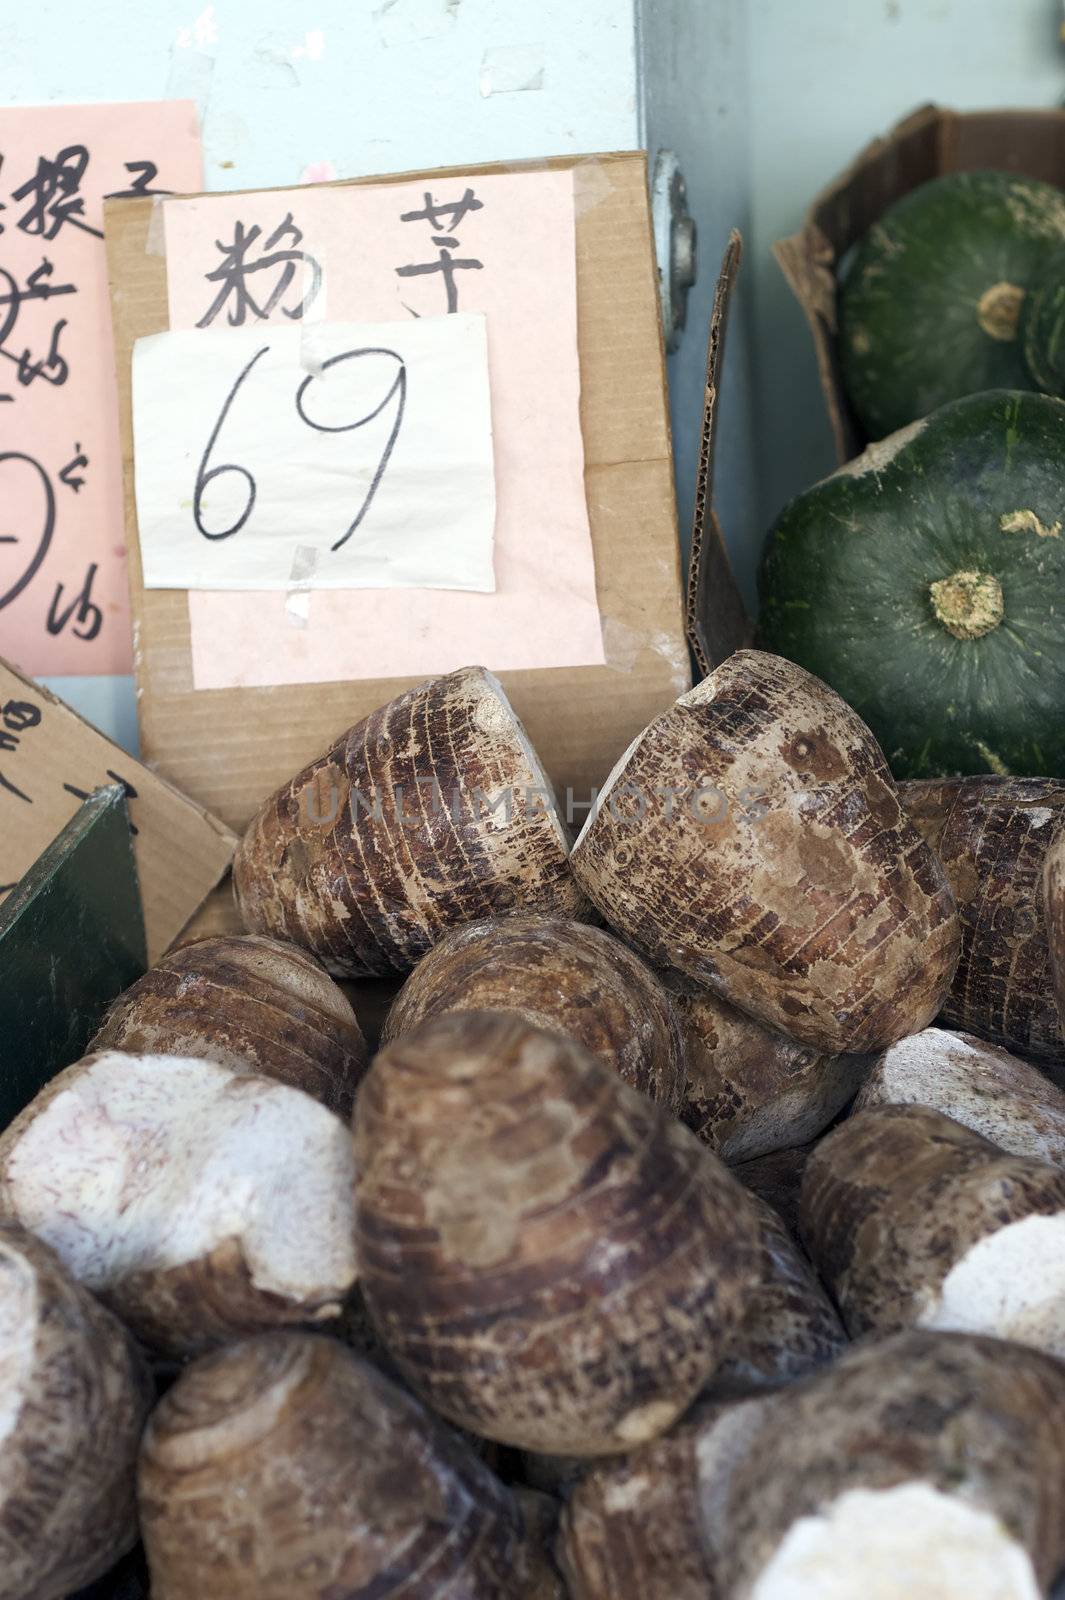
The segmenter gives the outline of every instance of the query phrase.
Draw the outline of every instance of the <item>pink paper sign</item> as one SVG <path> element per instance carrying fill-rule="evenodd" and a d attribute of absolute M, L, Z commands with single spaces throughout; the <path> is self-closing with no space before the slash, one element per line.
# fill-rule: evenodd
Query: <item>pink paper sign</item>
<path fill-rule="evenodd" d="M 494 670 L 603 664 L 605 660 L 585 491 L 577 330 L 575 219 L 572 171 L 419 180 L 384 186 L 323 188 L 169 201 L 164 206 L 171 328 L 241 326 L 250 322 L 395 321 L 456 311 L 481 312 L 487 321 L 496 481 L 496 593 L 476 594 L 427 589 L 318 591 L 308 594 L 194 592 L 189 594 L 194 686 L 199 689 L 434 675 L 477 660 Z M 431 521 L 434 507 L 427 500 L 418 513 Z"/>
<path fill-rule="evenodd" d="M 189 101 L 157 103 L 0 109 L 0 653 L 30 675 L 122 674 L 131 671 L 132 653 L 124 538 L 120 443 L 102 218 L 104 196 L 198 189 L 202 183 L 202 158 L 196 107 Z"/>

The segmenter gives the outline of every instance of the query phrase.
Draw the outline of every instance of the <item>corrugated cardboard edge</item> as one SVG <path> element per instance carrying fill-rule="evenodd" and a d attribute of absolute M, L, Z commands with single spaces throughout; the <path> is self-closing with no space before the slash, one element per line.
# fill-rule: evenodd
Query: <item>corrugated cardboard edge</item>
<path fill-rule="evenodd" d="M 633 736 L 690 684 L 662 336 L 644 151 L 450 168 L 433 176 L 569 169 L 575 174 L 578 245 L 578 335 L 581 353 L 587 489 L 607 666 L 502 673 L 503 683 L 553 779 L 588 797 Z M 420 678 L 349 684 L 334 683 L 192 693 L 187 610 L 167 591 L 145 591 L 142 586 L 133 489 L 130 360 L 134 339 L 167 326 L 166 262 L 149 200 L 109 201 L 105 217 L 119 388 L 127 530 L 142 744 L 151 763 L 235 828 L 243 827 L 265 797 L 351 725 Z M 393 184 L 426 174 L 388 174 L 354 183 Z M 217 901 L 208 914 L 228 920 L 231 910 Z"/>
<path fill-rule="evenodd" d="M 78 731 L 79 738 L 97 743 L 101 751 L 101 767 L 112 761 L 115 769 L 135 769 L 151 789 L 141 789 L 141 799 L 148 805 L 151 794 L 165 794 L 172 803 L 218 841 L 218 848 L 205 868 L 204 879 L 192 894 L 177 896 L 173 914 L 157 901 L 150 874 L 145 872 L 145 834 L 132 841 L 141 889 L 149 961 L 157 961 L 186 927 L 226 875 L 238 842 L 236 835 L 212 813 L 153 770 L 127 753 L 53 692 L 19 671 L 13 664 L 0 657 L 0 668 L 23 686 L 29 697 L 45 705 Z M 184 864 L 176 851 L 173 872 L 180 877 Z M 76 800 L 70 806 L 70 815 L 77 815 Z M 68 818 L 55 826 L 57 836 Z"/>
<path fill-rule="evenodd" d="M 799 232 L 774 244 L 773 253 L 806 318 L 812 336 L 823 395 L 840 464 L 858 454 L 869 441 L 848 403 L 839 366 L 836 307 L 838 263 L 892 203 L 921 183 L 944 172 L 991 167 L 1065 184 L 1065 110 L 1008 110 L 961 112 L 928 104 L 905 116 L 889 133 L 870 142 L 841 174 L 813 200 Z"/>
<path fill-rule="evenodd" d="M 742 257 L 742 236 L 735 230 L 731 231 L 715 290 L 709 329 L 703 414 L 686 598 L 686 632 L 700 675 L 705 677 L 716 665 L 751 642 L 753 630 L 731 568 L 722 533 L 712 505 L 712 487 L 719 398 L 731 296 Z"/>

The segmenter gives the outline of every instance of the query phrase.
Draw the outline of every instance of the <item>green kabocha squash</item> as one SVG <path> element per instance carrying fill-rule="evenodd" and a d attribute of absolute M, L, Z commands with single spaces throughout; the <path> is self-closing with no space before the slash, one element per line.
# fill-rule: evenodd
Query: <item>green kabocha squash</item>
<path fill-rule="evenodd" d="M 1065 776 L 1065 401 L 1030 392 L 990 391 L 954 402 L 876 445 L 787 506 L 768 536 L 760 577 L 762 646 L 797 662 L 827 682 L 867 720 L 899 778 L 978 773 Z"/>
<path fill-rule="evenodd" d="M 1037 281 L 1026 296 L 1021 314 L 1020 335 L 1025 363 L 1036 387 L 1045 393 L 1065 398 L 1065 249 L 1053 255 Z"/>
<path fill-rule="evenodd" d="M 1026 363 L 1020 325 L 1025 299 L 1065 243 L 1065 194 L 1048 184 L 1006 173 L 989 171 L 946 175 L 916 188 L 891 207 L 861 241 L 839 288 L 840 358 L 844 383 L 853 408 L 870 438 L 878 439 L 956 398 L 991 388 L 1031 389 L 1039 387 Z"/>

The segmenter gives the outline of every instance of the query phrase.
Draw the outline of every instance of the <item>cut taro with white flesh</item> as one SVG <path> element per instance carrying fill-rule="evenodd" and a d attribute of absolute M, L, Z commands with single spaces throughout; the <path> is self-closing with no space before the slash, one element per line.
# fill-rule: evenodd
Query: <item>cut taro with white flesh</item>
<path fill-rule="evenodd" d="M 101 1297 L 154 1352 L 182 1358 L 257 1329 L 335 1317 L 355 1281 L 353 1144 L 342 1120 L 300 1090 L 203 1060 L 110 1053 L 87 1057 L 57 1076 L 0 1138 L 0 1210 L 51 1245 L 73 1277 Z"/>
<path fill-rule="evenodd" d="M 1065 1359 L 1065 1171 L 1047 1162 L 1011 1155 L 941 1113 L 916 1105 L 882 1105 L 857 1113 L 818 1144 L 805 1166 L 801 1201 L 802 1235 L 817 1269 L 838 1304 L 850 1334 L 886 1334 L 908 1326 L 990 1334 L 1028 1344 Z"/>

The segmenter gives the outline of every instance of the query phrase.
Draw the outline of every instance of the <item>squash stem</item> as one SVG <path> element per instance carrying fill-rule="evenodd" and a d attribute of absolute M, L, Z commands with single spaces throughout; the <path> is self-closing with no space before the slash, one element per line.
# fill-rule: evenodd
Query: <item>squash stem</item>
<path fill-rule="evenodd" d="M 991 574 L 963 569 L 930 585 L 930 596 L 936 618 L 953 637 L 962 640 L 976 639 L 988 634 L 1001 622 L 1004 614 L 1003 592 L 998 579 Z"/>

